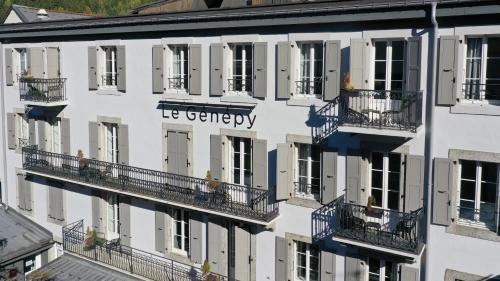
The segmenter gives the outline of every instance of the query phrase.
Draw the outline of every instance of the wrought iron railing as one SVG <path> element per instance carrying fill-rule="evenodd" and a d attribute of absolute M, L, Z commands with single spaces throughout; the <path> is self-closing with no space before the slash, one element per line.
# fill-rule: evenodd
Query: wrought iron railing
<path fill-rule="evenodd" d="M 313 141 L 316 143 L 319 143 L 327 138 L 337 130 L 339 125 L 339 107 L 338 105 L 339 101 L 338 97 L 326 104 L 318 110 L 313 114 L 310 114 L 309 119 L 310 123 L 316 124 L 312 128 Z"/>
<path fill-rule="evenodd" d="M 73 156 L 39 150 L 36 146 L 27 146 L 22 149 L 24 169 L 49 175 L 73 180 L 87 184 L 91 184 L 161 200 L 170 201 L 231 215 L 267 222 L 278 216 L 278 203 L 272 202 L 268 191 L 245 186 L 169 173 L 90 159 L 79 159 Z"/>
<path fill-rule="evenodd" d="M 339 104 L 339 122 L 343 125 L 385 129 L 394 129 L 415 132 L 422 123 L 422 92 L 415 92 L 403 91 L 403 92 L 379 90 L 353 90 L 351 91 L 341 90 Z"/>
<path fill-rule="evenodd" d="M 323 80 L 320 76 L 320 78 L 307 79 L 296 81 L 295 80 L 296 88 L 296 94 L 306 96 L 321 96 L 322 94 Z"/>
<path fill-rule="evenodd" d="M 489 83 L 483 84 L 478 81 L 471 81 L 462 84 L 463 99 L 468 100 L 478 101 L 489 100 L 496 100 L 496 101 L 500 100 L 500 84 L 496 83 Z"/>
<path fill-rule="evenodd" d="M 233 79 L 228 79 L 228 90 L 234 92 L 251 92 L 252 90 L 252 78 L 248 76 L 245 78 L 239 77 L 231 78 Z"/>
<path fill-rule="evenodd" d="M 319 200 L 319 187 L 318 185 L 303 183 L 305 182 L 294 182 L 294 195 L 297 197 L 301 197 Z"/>
<path fill-rule="evenodd" d="M 172 78 L 168 78 L 168 81 L 169 89 L 186 89 L 187 87 L 187 78 L 185 77 L 170 77 Z"/>
<path fill-rule="evenodd" d="M 116 74 L 107 73 L 109 74 L 104 74 L 101 76 L 102 82 L 102 86 L 107 87 L 113 87 L 117 86 L 117 80 L 118 74 L 114 73 Z"/>
<path fill-rule="evenodd" d="M 48 79 L 44 78 L 40 78 L 20 77 L 19 82 L 20 100 L 22 101 L 41 102 L 45 103 L 65 101 L 66 99 L 66 78 L 52 78 Z"/>
<path fill-rule="evenodd" d="M 496 232 L 500 235 L 500 224 L 499 211 L 495 209 L 497 208 L 496 204 L 492 203 L 482 203 L 481 210 L 475 209 L 474 207 L 462 206 L 457 206 L 458 222 L 459 224 L 474 227 L 486 229 Z"/>
<path fill-rule="evenodd" d="M 394 210 L 381 209 L 353 204 L 345 202 L 344 196 L 342 196 L 321 208 L 321 212 L 316 212 L 313 215 L 313 221 L 314 231 L 313 236 L 317 239 L 323 239 L 331 235 L 335 237 L 343 238 L 373 245 L 414 253 L 419 253 L 423 246 L 425 225 L 423 208 L 407 213 Z"/>
<path fill-rule="evenodd" d="M 164 281 L 192 281 L 211 280 L 224 281 L 229 280 L 225 277 L 214 273 L 208 273 L 204 275 L 198 268 L 140 250 L 120 244 L 119 239 L 109 241 L 99 238 L 92 234 L 92 229 L 85 233 L 84 225 L 84 221 L 80 220 L 71 224 L 67 225 L 62 228 L 63 248 L 67 252 L 81 256 L 107 265 L 151 280 Z"/>
<path fill-rule="evenodd" d="M 27 146 L 31 145 L 29 143 L 29 139 L 22 138 L 18 138 L 18 148 L 21 148 Z"/>

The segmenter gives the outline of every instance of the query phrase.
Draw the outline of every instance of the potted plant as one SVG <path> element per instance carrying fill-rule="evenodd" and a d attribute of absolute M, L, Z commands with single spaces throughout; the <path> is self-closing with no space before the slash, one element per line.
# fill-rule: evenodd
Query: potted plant
<path fill-rule="evenodd" d="M 201 267 L 202 277 L 204 281 L 219 281 L 219 280 L 218 276 L 212 274 L 210 269 L 210 265 L 208 261 L 209 260 L 205 260 L 202 265 Z"/>
<path fill-rule="evenodd" d="M 95 230 L 91 230 L 90 227 L 87 227 L 84 240 L 84 250 L 92 250 L 95 246 L 96 241 L 97 237 L 97 234 Z"/>
<path fill-rule="evenodd" d="M 207 171 L 207 174 L 205 179 L 207 182 L 207 187 L 209 192 L 215 192 L 219 188 L 220 184 L 216 179 L 214 179 L 211 173 L 211 171 Z"/>
<path fill-rule="evenodd" d="M 344 83 L 343 88 L 346 90 L 350 92 L 354 90 L 354 85 L 351 84 L 350 73 L 348 72 L 344 74 Z"/>

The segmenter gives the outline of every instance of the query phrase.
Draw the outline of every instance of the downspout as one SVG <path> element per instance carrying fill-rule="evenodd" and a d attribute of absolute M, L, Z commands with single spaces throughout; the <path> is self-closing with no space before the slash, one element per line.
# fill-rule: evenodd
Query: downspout
<path fill-rule="evenodd" d="M 2 191 L 4 192 L 5 198 L 0 194 L 2 201 L 4 205 L 7 210 L 9 206 L 8 201 L 7 171 L 7 161 L 6 152 L 7 154 L 6 145 L 7 147 L 6 140 L 6 124 L 5 126 L 6 120 L 5 105 L 4 76 L 4 60 L 3 56 L 4 52 L 3 45 L 0 41 L 0 74 L 0 111 L 1 129 L 2 145 L 2 149 L 1 153 L 2 153 L 3 174 L 3 178 L 1 182 L 2 186 Z"/>
<path fill-rule="evenodd" d="M 438 49 L 438 24 L 436 18 L 436 11 L 437 1 L 431 3 L 432 10 L 431 13 L 431 21 L 433 26 L 432 59 L 430 90 L 428 86 L 428 92 L 426 102 L 426 125 L 425 129 L 426 133 L 425 142 L 425 157 L 427 193 L 426 222 L 426 242 L 429 246 L 431 217 L 432 195 L 432 187 L 433 179 L 432 181 L 433 163 L 433 117 L 435 108 L 436 92 L 437 91 L 436 86 L 437 65 L 438 63 L 437 59 Z M 425 253 L 425 280 L 430 280 L 429 270 L 427 266 L 429 263 L 429 252 L 427 247 Z"/>

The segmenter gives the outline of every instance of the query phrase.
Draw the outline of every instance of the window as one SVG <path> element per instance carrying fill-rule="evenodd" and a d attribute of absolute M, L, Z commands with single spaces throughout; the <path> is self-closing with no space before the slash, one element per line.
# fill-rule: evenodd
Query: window
<path fill-rule="evenodd" d="M 460 184 L 458 214 L 460 223 L 480 227 L 487 228 L 496 231 L 496 222 L 498 221 L 496 215 L 497 211 L 498 189 L 498 172 L 499 174 L 498 164 L 485 162 L 462 160 L 460 163 Z"/>
<path fill-rule="evenodd" d="M 251 143 L 251 139 L 246 138 L 234 137 L 230 137 L 229 139 L 231 146 L 231 155 L 230 159 L 231 165 L 231 182 L 235 184 L 250 186 L 252 185 Z"/>
<path fill-rule="evenodd" d="M 295 273 L 294 276 L 296 281 L 319 281 L 319 250 L 317 246 L 309 244 L 304 242 L 297 241 L 294 243 L 295 251 L 295 264 L 294 268 Z"/>
<path fill-rule="evenodd" d="M 465 99 L 474 100 L 500 100 L 500 69 L 498 66 L 500 63 L 500 37 L 470 37 L 466 39 L 467 48 L 465 60 L 465 79 L 463 89 Z"/>
<path fill-rule="evenodd" d="M 320 161 L 321 157 L 320 147 L 315 145 L 297 143 L 295 146 L 296 148 L 296 153 L 297 157 L 296 168 L 295 195 L 301 197 L 307 197 L 313 199 L 319 200 L 320 192 L 320 177 L 321 165 Z"/>
<path fill-rule="evenodd" d="M 189 212 L 181 209 L 173 209 L 172 217 L 173 219 L 173 248 L 175 252 L 185 255 L 189 254 Z"/>
<path fill-rule="evenodd" d="M 16 125 L 17 131 L 18 147 L 21 147 L 29 145 L 29 122 L 25 114 L 17 114 L 17 123 Z"/>
<path fill-rule="evenodd" d="M 370 169 L 371 181 L 371 190 L 372 206 L 388 209 L 398 210 L 399 202 L 400 173 L 401 165 L 400 161 L 401 157 L 400 154 L 376 152 L 372 152 L 371 157 L 371 165 Z"/>
<path fill-rule="evenodd" d="M 389 40 L 385 41 L 374 41 L 375 51 L 374 82 L 374 90 L 384 90 L 397 91 L 401 92 L 404 88 L 405 41 L 401 40 Z"/>
<path fill-rule="evenodd" d="M 107 87 L 116 87 L 117 85 L 117 50 L 116 46 L 108 46 L 106 47 L 102 47 L 105 56 L 104 73 L 102 78 L 103 80 L 102 85 L 106 86 Z"/>
<path fill-rule="evenodd" d="M 175 46 L 171 46 L 170 49 L 172 53 L 172 71 L 171 75 L 168 79 L 168 84 L 170 89 L 188 89 L 188 68 L 189 70 L 188 63 L 188 47 L 184 45 L 177 45 Z"/>
<path fill-rule="evenodd" d="M 236 44 L 231 46 L 232 58 L 232 70 L 231 77 L 229 80 L 229 92 L 243 92 L 247 93 L 252 92 L 252 82 L 253 78 L 252 73 L 253 61 L 252 63 L 253 55 L 253 49 L 251 44 Z"/>
<path fill-rule="evenodd" d="M 369 258 L 368 263 L 368 281 L 397 281 L 397 272 L 396 265 L 392 262 L 378 259 L 374 258 Z"/>
<path fill-rule="evenodd" d="M 108 193 L 107 196 L 106 200 L 107 204 L 107 213 L 106 211 L 107 219 L 107 233 L 106 238 L 109 240 L 119 238 L 119 206 L 118 197 L 116 194 Z"/>
<path fill-rule="evenodd" d="M 41 267 L 41 256 L 40 254 L 38 255 L 31 256 L 29 257 L 24 259 L 24 274 L 26 275 L 37 269 Z"/>
<path fill-rule="evenodd" d="M 58 118 L 56 118 L 50 121 L 50 128 L 51 144 L 51 148 L 53 153 L 61 153 L 61 120 Z"/>
<path fill-rule="evenodd" d="M 299 58 L 300 62 L 299 67 L 299 79 L 296 83 L 297 89 L 297 94 L 300 96 L 321 96 L 322 94 L 323 61 L 323 43 L 312 43 L 298 43 L 298 47 L 300 56 Z"/>
<path fill-rule="evenodd" d="M 104 161 L 115 163 L 118 163 L 118 135 L 117 137 L 118 129 L 118 125 L 113 123 L 103 123 L 104 127 Z"/>
<path fill-rule="evenodd" d="M 19 58 L 18 62 L 17 73 L 17 78 L 18 78 L 22 77 L 26 72 L 27 74 L 27 53 L 26 49 L 22 48 L 20 49 L 16 49 Z"/>

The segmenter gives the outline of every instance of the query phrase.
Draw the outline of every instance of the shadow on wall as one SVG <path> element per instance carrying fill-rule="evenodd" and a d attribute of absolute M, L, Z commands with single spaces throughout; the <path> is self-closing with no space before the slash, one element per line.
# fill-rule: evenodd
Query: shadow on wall
<path fill-rule="evenodd" d="M 308 120 L 304 123 L 311 128 L 311 134 L 314 143 L 320 143 L 325 140 L 330 136 L 337 131 L 339 123 L 339 96 L 332 101 L 317 110 L 315 105 L 311 105 L 309 109 Z"/>
<path fill-rule="evenodd" d="M 268 171 L 268 190 L 269 202 L 276 202 L 276 198 L 275 194 L 276 190 L 276 178 L 277 168 L 276 170 L 277 164 L 277 149 L 275 149 L 268 152 L 268 163 L 267 167 Z"/>
<path fill-rule="evenodd" d="M 312 238 L 313 242 L 317 242 L 331 237 L 333 235 L 334 227 L 334 211 L 333 207 L 336 200 L 333 201 L 314 211 L 311 215 L 311 228 Z"/>

